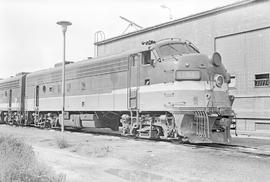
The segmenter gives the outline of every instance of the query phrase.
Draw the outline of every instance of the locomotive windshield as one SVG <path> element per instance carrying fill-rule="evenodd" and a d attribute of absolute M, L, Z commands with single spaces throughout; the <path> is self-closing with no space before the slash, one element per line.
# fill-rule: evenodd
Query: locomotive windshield
<path fill-rule="evenodd" d="M 198 51 L 194 48 L 188 44 L 186 43 L 168 43 L 170 44 L 163 45 L 159 47 L 159 50 L 162 57 L 165 57 L 173 55 L 178 55 L 194 53 L 198 53 Z"/>

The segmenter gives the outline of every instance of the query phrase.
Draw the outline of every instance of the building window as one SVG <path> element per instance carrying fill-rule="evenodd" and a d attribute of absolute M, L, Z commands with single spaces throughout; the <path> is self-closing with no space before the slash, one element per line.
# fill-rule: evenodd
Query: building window
<path fill-rule="evenodd" d="M 231 78 L 231 82 L 229 84 L 230 89 L 231 88 L 235 88 L 236 86 L 236 76 L 235 75 L 231 75 L 230 80 Z"/>
<path fill-rule="evenodd" d="M 266 73 L 262 74 L 255 74 L 254 86 L 257 87 L 265 87 L 269 86 L 269 80 L 270 76 L 269 78 L 269 73 Z"/>
<path fill-rule="evenodd" d="M 81 89 L 82 91 L 86 90 L 86 83 L 85 82 L 81 82 Z"/>
<path fill-rule="evenodd" d="M 44 84 L 43 88 L 42 88 L 44 93 L 46 93 L 46 86 Z"/>

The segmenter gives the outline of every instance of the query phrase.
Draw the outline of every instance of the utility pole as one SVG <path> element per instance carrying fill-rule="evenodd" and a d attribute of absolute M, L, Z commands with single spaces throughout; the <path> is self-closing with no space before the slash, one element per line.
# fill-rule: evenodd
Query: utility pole
<path fill-rule="evenodd" d="M 64 132 L 64 120 L 65 104 L 65 61 L 66 63 L 65 59 L 65 55 L 66 41 L 66 36 L 67 26 L 73 25 L 71 24 L 73 23 L 66 21 L 60 21 L 56 23 L 62 27 L 63 37 L 63 55 L 62 72 L 62 110 L 61 127 L 61 132 Z"/>

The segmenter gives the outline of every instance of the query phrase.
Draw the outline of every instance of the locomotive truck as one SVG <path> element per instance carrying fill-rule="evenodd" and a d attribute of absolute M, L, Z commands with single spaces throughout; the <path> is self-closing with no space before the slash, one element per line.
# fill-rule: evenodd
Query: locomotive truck
<path fill-rule="evenodd" d="M 20 125 L 34 125 L 40 127 L 58 127 L 61 123 L 60 118 L 64 118 L 64 126 L 80 128 L 86 127 L 109 128 L 117 131 L 121 125 L 123 135 L 130 135 L 145 138 L 180 139 L 192 142 L 207 142 L 228 143 L 230 139 L 230 126 L 234 114 L 232 107 L 234 97 L 228 94 L 228 85 L 230 81 L 230 77 L 221 61 L 220 53 L 215 52 L 211 58 L 201 53 L 191 42 L 171 38 L 156 42 L 152 40 L 143 42 L 142 48 L 105 57 L 90 58 L 76 63 L 66 64 L 65 107 L 64 117 L 61 113 L 61 105 L 62 101 L 61 92 L 61 67 L 57 66 L 47 69 L 30 73 L 22 73 L 14 77 L 6 79 L 0 81 L 0 100 L 1 122 Z"/>

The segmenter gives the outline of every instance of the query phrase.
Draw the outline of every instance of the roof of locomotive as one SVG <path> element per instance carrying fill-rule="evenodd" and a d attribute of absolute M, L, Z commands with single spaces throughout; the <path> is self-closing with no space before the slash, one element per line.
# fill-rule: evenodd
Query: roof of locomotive
<path fill-rule="evenodd" d="M 1 81 L 0 79 L 0 84 L 1 84 L 14 81 L 19 80 L 26 74 L 24 74 L 22 75 L 13 76 L 11 77 L 2 79 Z"/>
<path fill-rule="evenodd" d="M 66 69 L 76 68 L 80 67 L 84 65 L 99 63 L 106 62 L 104 61 L 112 60 L 118 58 L 123 58 L 128 56 L 128 55 L 137 53 L 153 49 L 157 48 L 165 44 L 172 43 L 187 42 L 189 41 L 182 41 L 181 39 L 177 38 L 166 38 L 168 39 L 163 39 L 156 42 L 156 41 L 151 40 L 144 42 L 142 42 L 142 46 L 139 48 L 127 51 L 121 53 L 108 56 L 92 58 L 91 59 L 87 59 L 73 63 L 69 64 L 66 64 Z M 49 68 L 33 72 L 27 75 L 28 78 L 33 77 L 35 77 L 41 75 L 45 75 L 50 73 L 54 71 L 59 71 L 63 68 L 61 67 L 62 66 L 58 67 Z"/>
<path fill-rule="evenodd" d="M 109 56 L 99 57 L 88 59 L 83 60 L 69 64 L 67 64 L 65 65 L 66 69 L 79 67 L 80 66 L 88 64 L 93 64 L 99 62 L 101 63 L 102 62 L 117 58 L 121 58 L 129 56 L 128 55 L 140 52 L 148 50 L 151 47 L 143 46 L 141 48 L 132 50 L 130 51 L 123 52 L 118 54 L 111 55 Z M 36 76 L 51 73 L 49 72 L 54 71 L 60 70 L 62 69 L 61 65 L 60 67 L 56 67 L 50 68 L 45 69 L 33 72 L 27 75 L 27 77 L 32 77 Z"/>
<path fill-rule="evenodd" d="M 146 41 L 147 42 L 142 42 L 142 46 L 139 48 L 127 51 L 121 53 L 108 56 L 92 58 L 91 59 L 87 59 L 70 64 L 68 64 L 66 65 L 66 69 L 72 68 L 76 68 L 85 65 L 92 64 L 100 62 L 101 63 L 106 61 L 111 60 L 118 58 L 122 58 L 126 57 L 131 54 L 137 53 L 149 50 L 154 49 L 168 43 L 175 43 L 184 42 L 180 39 L 176 38 L 168 38 L 166 39 L 160 40 L 156 42 L 152 40 Z M 62 69 L 61 65 L 60 67 L 57 67 L 49 68 L 37 71 L 30 73 L 22 74 L 7 78 L 0 80 L 0 84 L 3 83 L 11 82 L 12 81 L 21 79 L 23 76 L 27 74 L 27 77 L 33 77 L 41 75 L 45 75 L 48 74 L 53 71 L 57 71 Z"/>

